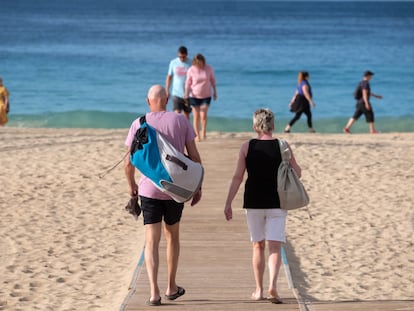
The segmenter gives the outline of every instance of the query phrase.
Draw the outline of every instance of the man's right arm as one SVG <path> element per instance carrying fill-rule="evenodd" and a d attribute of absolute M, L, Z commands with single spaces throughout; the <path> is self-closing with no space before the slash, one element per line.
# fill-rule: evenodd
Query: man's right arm
<path fill-rule="evenodd" d="M 138 186 L 135 181 L 135 168 L 132 164 L 129 157 L 127 156 L 124 161 L 124 168 L 125 174 L 129 187 L 129 193 L 131 197 L 137 196 L 138 194 Z M 127 148 L 129 152 L 129 147 L 127 147 Z"/>

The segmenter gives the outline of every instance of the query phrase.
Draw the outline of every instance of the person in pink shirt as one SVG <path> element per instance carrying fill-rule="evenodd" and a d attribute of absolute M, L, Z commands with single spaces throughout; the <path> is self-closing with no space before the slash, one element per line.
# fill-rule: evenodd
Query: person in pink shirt
<path fill-rule="evenodd" d="M 171 197 L 157 189 L 147 177 L 142 174 L 138 185 L 135 179 L 135 168 L 132 164 L 129 157 L 125 157 L 124 166 L 125 173 L 128 184 L 130 197 L 139 197 L 145 228 L 145 260 L 150 287 L 150 296 L 146 304 L 152 306 L 161 306 L 161 297 L 158 282 L 159 256 L 159 249 L 161 234 L 163 226 L 167 245 L 167 261 L 168 273 L 167 288 L 165 294 L 166 300 L 174 300 L 185 294 L 185 289 L 177 285 L 176 280 L 180 248 L 179 232 L 184 203 L 177 203 Z M 160 85 L 153 85 L 148 92 L 147 101 L 150 112 L 146 114 L 146 121 L 160 133 L 178 150 L 182 152 L 187 151 L 189 158 L 196 162 L 202 162 L 194 140 L 195 133 L 188 119 L 182 114 L 178 114 L 172 111 L 166 111 L 168 99 L 167 93 L 164 87 Z M 137 130 L 140 126 L 139 118 L 132 123 L 125 142 L 126 147 L 129 150 Z M 197 204 L 201 198 L 201 188 L 192 199 L 191 206 Z"/>
<path fill-rule="evenodd" d="M 200 142 L 200 138 L 206 139 L 207 118 L 207 114 L 212 97 L 215 101 L 217 98 L 216 81 L 213 69 L 210 65 L 206 64 L 205 57 L 201 54 L 196 54 L 192 61 L 192 65 L 187 72 L 187 77 L 185 85 L 185 92 L 184 96 L 189 99 L 189 102 L 192 108 L 193 116 L 193 125 L 197 136 L 196 140 Z M 201 138 L 200 135 L 200 121 L 201 123 Z"/>

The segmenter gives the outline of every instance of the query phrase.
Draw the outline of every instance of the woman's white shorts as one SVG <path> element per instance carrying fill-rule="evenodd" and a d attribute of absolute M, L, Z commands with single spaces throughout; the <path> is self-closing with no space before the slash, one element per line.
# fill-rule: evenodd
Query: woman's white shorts
<path fill-rule="evenodd" d="M 285 230 L 287 211 L 279 208 L 272 209 L 246 209 L 247 222 L 250 233 L 251 241 L 256 242 L 267 240 L 275 241 L 286 242 Z"/>

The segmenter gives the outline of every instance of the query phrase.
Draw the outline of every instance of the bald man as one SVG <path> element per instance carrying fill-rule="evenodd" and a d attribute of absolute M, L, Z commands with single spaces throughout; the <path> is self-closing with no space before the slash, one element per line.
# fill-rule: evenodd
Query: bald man
<path fill-rule="evenodd" d="M 142 174 L 138 186 L 135 180 L 135 168 L 127 157 L 125 161 L 125 172 L 129 187 L 129 193 L 131 197 L 139 196 L 141 203 L 146 235 L 145 240 L 145 260 L 150 286 L 150 296 L 147 305 L 155 306 L 161 304 L 161 296 L 157 278 L 159 265 L 159 246 L 163 220 L 165 224 L 164 229 L 167 245 L 168 284 L 165 294 L 166 300 L 174 300 L 185 294 L 184 288 L 177 285 L 176 278 L 180 248 L 179 233 L 179 226 L 182 214 L 184 203 L 177 203 L 171 197 L 157 189 L 149 179 Z M 193 161 L 201 163 L 201 159 L 195 143 L 196 134 L 185 115 L 166 110 L 168 99 L 167 93 L 164 87 L 160 85 L 154 85 L 148 90 L 147 101 L 150 112 L 146 114 L 146 121 L 160 133 L 178 150 L 182 152 L 186 149 L 188 155 Z M 136 132 L 140 125 L 139 117 L 131 125 L 125 144 L 129 150 Z M 201 198 L 201 189 L 193 198 L 191 205 L 195 205 Z"/>

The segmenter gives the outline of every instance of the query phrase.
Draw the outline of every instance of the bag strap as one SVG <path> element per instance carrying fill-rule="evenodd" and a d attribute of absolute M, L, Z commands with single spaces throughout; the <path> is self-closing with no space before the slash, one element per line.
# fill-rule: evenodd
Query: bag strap
<path fill-rule="evenodd" d="M 282 159 L 282 161 L 286 161 L 290 162 L 291 157 L 291 153 L 286 141 L 283 139 L 278 139 L 279 143 L 280 150 Z M 305 210 L 306 209 L 310 220 L 314 219 L 313 218 L 309 210 L 308 206 L 305 206 Z"/>
<path fill-rule="evenodd" d="M 143 144 L 147 143 L 148 141 L 148 134 L 147 129 L 142 127 L 146 122 L 146 115 L 139 117 L 139 120 L 140 126 L 136 131 L 130 147 L 130 154 L 131 156 L 138 150 L 143 148 Z"/>
<path fill-rule="evenodd" d="M 282 161 L 287 161 L 289 162 L 291 158 L 291 153 L 287 143 L 284 139 L 278 139 Z"/>
<path fill-rule="evenodd" d="M 188 165 L 186 164 L 178 158 L 172 155 L 167 154 L 165 159 L 174 163 L 179 166 L 185 171 L 189 170 L 188 169 Z"/>
<path fill-rule="evenodd" d="M 178 158 L 172 155 L 167 154 L 166 156 L 166 160 L 170 161 L 181 167 L 184 171 L 188 170 L 188 166 L 182 161 Z M 146 124 L 146 115 L 144 115 L 138 120 L 140 120 L 140 124 L 143 125 L 145 122 Z M 161 135 L 160 133 L 159 135 Z"/>
<path fill-rule="evenodd" d="M 144 115 L 141 117 L 140 117 L 139 121 L 140 119 L 140 124 L 143 125 L 141 124 L 146 123 L 146 115 Z"/>

